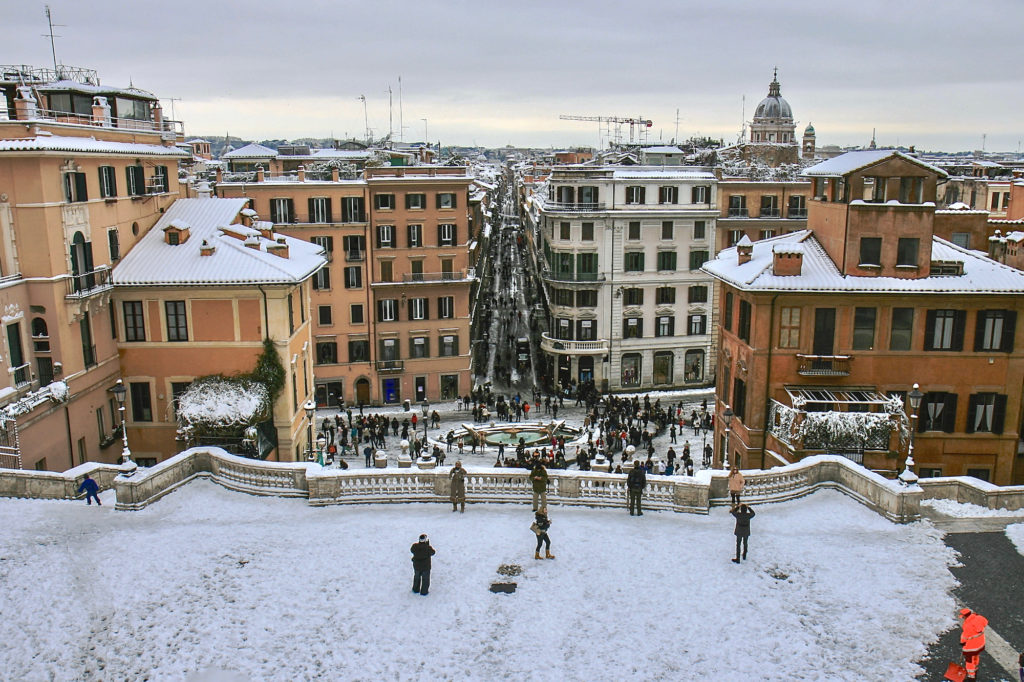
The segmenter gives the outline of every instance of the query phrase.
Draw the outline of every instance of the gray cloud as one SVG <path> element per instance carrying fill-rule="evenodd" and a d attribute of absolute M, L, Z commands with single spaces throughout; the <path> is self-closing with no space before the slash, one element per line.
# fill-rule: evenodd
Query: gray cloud
<path fill-rule="evenodd" d="M 921 147 L 967 148 L 979 146 L 982 133 L 988 133 L 989 149 L 1016 149 L 1024 132 L 1013 113 L 1024 106 L 1024 70 L 1012 67 L 1024 6 L 1017 0 L 962 3 L 915 0 L 844 3 L 781 0 L 771 3 L 652 0 L 641 4 L 599 0 L 563 2 L 406 1 L 220 2 L 185 0 L 169 5 L 102 0 L 86 3 L 56 0 L 50 4 L 59 24 L 58 56 L 63 62 L 96 68 L 108 84 L 134 83 L 163 97 L 180 97 L 179 109 L 191 132 L 214 134 L 230 124 L 233 133 L 256 137 L 358 133 L 364 127 L 357 95 L 366 94 L 371 125 L 378 133 L 388 130 L 387 86 L 394 88 L 397 120 L 398 75 L 402 75 L 407 138 L 421 137 L 422 118 L 428 118 L 432 138 L 461 143 L 558 145 L 597 142 L 596 127 L 558 121 L 558 113 L 642 115 L 655 119 L 654 135 L 674 136 L 676 107 L 681 110 L 680 136 L 701 133 L 734 138 L 740 128 L 742 95 L 746 95 L 747 117 L 766 92 L 772 67 L 779 65 L 783 91 L 801 122 L 814 121 L 821 143 L 862 143 L 877 126 L 880 142 L 915 141 Z M 6 60 L 44 65 L 51 61 L 41 5 L 4 0 Z"/>

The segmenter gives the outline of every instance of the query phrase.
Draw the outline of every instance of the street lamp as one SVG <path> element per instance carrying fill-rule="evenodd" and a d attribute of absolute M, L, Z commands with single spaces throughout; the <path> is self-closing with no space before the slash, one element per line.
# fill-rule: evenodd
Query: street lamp
<path fill-rule="evenodd" d="M 136 467 L 131 458 L 131 453 L 128 445 L 127 432 L 125 403 L 127 390 L 124 385 L 123 380 L 119 378 L 116 383 L 112 391 L 119 406 L 120 419 L 122 431 L 122 440 L 123 444 L 122 457 L 122 466 L 126 474 L 131 473 Z"/>
<path fill-rule="evenodd" d="M 729 464 L 728 460 L 729 450 L 728 446 L 729 444 L 730 426 L 734 413 L 729 405 L 726 405 L 725 409 L 722 415 L 722 419 L 725 426 L 725 437 L 723 459 L 723 469 L 729 469 Z"/>
<path fill-rule="evenodd" d="M 426 443 L 427 438 L 428 418 L 428 414 L 430 405 L 428 401 L 424 400 L 421 405 L 422 420 L 424 427 L 424 443 Z"/>
<path fill-rule="evenodd" d="M 908 447 L 908 455 L 905 462 L 905 469 L 898 477 L 900 481 L 909 486 L 917 483 L 919 477 L 916 474 L 913 469 L 915 465 L 913 458 L 914 436 L 916 421 L 918 417 L 917 413 L 924 395 L 919 389 L 919 385 L 915 383 L 912 390 L 908 395 L 911 410 L 910 421 L 910 439 Z"/>
<path fill-rule="evenodd" d="M 303 408 L 307 417 L 308 425 L 307 454 L 307 460 L 313 460 L 313 452 L 312 452 L 314 443 L 313 438 L 313 421 L 315 417 L 316 405 L 311 398 L 303 404 Z"/>

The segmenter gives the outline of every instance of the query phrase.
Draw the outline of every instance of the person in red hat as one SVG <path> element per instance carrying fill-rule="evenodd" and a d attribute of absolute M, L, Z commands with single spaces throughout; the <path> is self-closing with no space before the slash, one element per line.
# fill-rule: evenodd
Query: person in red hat
<path fill-rule="evenodd" d="M 967 675 L 966 680 L 976 680 L 978 671 L 980 656 L 985 647 L 985 640 L 984 631 L 988 623 L 986 618 L 968 608 L 960 609 L 959 617 L 963 620 L 960 641 L 964 658 Z"/>

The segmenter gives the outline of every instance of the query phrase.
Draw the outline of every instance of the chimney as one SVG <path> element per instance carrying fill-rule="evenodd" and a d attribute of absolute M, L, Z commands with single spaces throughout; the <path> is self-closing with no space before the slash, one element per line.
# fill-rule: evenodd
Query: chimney
<path fill-rule="evenodd" d="M 305 165 L 299 165 L 297 170 L 298 178 L 298 182 L 305 182 L 306 176 Z"/>
<path fill-rule="evenodd" d="M 1006 241 L 1002 235 L 1001 230 L 996 229 L 993 236 L 988 237 L 988 257 L 998 262 L 1005 262 Z"/>
<path fill-rule="evenodd" d="M 257 221 L 252 225 L 257 229 L 258 229 L 262 237 L 269 240 L 274 240 L 276 236 L 274 230 L 273 223 L 266 221 Z"/>
<path fill-rule="evenodd" d="M 200 252 L 201 256 L 211 256 L 215 253 L 216 247 L 204 239 L 200 246 Z"/>
<path fill-rule="evenodd" d="M 254 222 L 258 216 L 257 215 L 256 211 L 250 208 L 245 208 L 240 211 L 241 221 L 242 225 L 249 227 L 253 227 Z"/>
<path fill-rule="evenodd" d="M 111 110 L 106 97 L 100 96 L 94 96 L 92 107 L 92 121 L 94 125 L 105 127 L 111 127 Z"/>
<path fill-rule="evenodd" d="M 258 182 L 264 182 L 265 178 L 265 172 L 261 164 L 257 165 L 256 180 Z"/>
<path fill-rule="evenodd" d="M 744 235 L 736 245 L 736 250 L 738 258 L 738 264 L 741 265 L 749 262 L 752 257 L 753 244 L 748 236 Z"/>
<path fill-rule="evenodd" d="M 38 104 L 34 94 L 31 88 L 27 86 L 17 87 L 17 95 L 15 99 L 15 115 L 17 120 L 32 120 L 37 118 Z"/>
<path fill-rule="evenodd" d="M 254 236 L 250 236 L 244 240 L 243 244 L 247 247 L 258 251 L 261 250 L 261 246 L 260 239 Z"/>
<path fill-rule="evenodd" d="M 153 103 L 151 110 L 152 110 L 153 121 L 156 129 L 162 131 L 164 127 L 163 124 L 163 117 L 162 108 L 158 101 Z"/>
<path fill-rule="evenodd" d="M 267 246 L 267 252 L 274 255 L 285 259 L 289 259 L 289 247 L 284 237 L 279 235 L 274 243 Z"/>
<path fill-rule="evenodd" d="M 332 168 L 331 171 L 332 182 L 339 182 L 340 178 L 339 168 Z"/>
<path fill-rule="evenodd" d="M 223 178 L 223 168 L 219 166 L 216 170 L 216 181 L 219 185 L 222 182 Z"/>
<path fill-rule="evenodd" d="M 776 244 L 773 248 L 773 274 L 777 276 L 797 276 L 801 275 L 802 269 L 802 258 L 804 251 L 803 243 L 792 243 L 790 244 Z"/>
<path fill-rule="evenodd" d="M 195 185 L 195 190 L 198 198 L 207 199 L 211 198 L 212 194 L 212 189 L 209 183 L 205 181 L 202 181 Z"/>

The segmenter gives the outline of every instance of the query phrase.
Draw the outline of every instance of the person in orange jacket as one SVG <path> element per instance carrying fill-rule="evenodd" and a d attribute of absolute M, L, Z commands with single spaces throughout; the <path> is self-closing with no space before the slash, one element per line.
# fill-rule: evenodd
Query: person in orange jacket
<path fill-rule="evenodd" d="M 960 641 L 962 648 L 968 680 L 976 680 L 978 671 L 980 656 L 985 647 L 985 640 L 984 631 L 989 622 L 985 617 L 973 612 L 968 608 L 962 608 L 959 616 L 963 620 Z"/>

